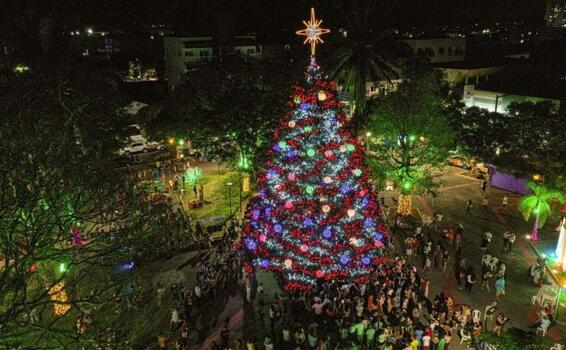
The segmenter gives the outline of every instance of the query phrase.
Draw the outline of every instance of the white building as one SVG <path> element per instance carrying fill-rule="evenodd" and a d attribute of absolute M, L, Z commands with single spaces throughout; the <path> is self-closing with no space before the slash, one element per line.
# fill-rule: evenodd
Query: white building
<path fill-rule="evenodd" d="M 485 87 L 480 87 L 473 85 L 465 85 L 462 103 L 463 102 L 467 108 L 470 107 L 477 107 L 486 109 L 493 112 L 505 113 L 509 105 L 513 102 L 532 102 L 534 103 L 546 101 L 550 101 L 560 108 L 561 101 L 557 99 L 533 96 L 515 93 L 506 93 L 504 90 Z"/>
<path fill-rule="evenodd" d="M 453 38 L 423 38 L 407 39 L 405 41 L 412 49 L 416 54 L 428 57 L 431 63 L 437 63 L 461 61 L 465 61 L 466 38 L 458 37 Z"/>
<path fill-rule="evenodd" d="M 196 65 L 211 62 L 215 59 L 214 50 L 214 46 L 212 37 L 205 36 L 199 37 L 188 37 L 166 36 L 164 40 L 166 75 L 168 81 L 169 89 L 174 90 L 177 85 L 181 82 L 182 77 L 188 70 L 190 65 Z"/>
<path fill-rule="evenodd" d="M 172 92 L 181 81 L 183 76 L 189 69 L 198 67 L 198 65 L 209 63 L 228 55 L 242 55 L 247 57 L 262 58 L 262 46 L 257 44 L 255 36 L 251 35 L 245 36 L 235 36 L 230 43 L 219 46 L 211 36 L 187 37 L 189 36 L 168 36 L 164 37 L 164 43 L 166 74 L 169 88 Z"/>

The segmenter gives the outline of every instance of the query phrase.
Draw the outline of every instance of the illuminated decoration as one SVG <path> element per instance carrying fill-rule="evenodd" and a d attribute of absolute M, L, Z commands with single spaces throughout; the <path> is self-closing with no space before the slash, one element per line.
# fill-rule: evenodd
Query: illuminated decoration
<path fill-rule="evenodd" d="M 67 270 L 68 269 L 66 264 L 64 263 L 60 263 L 59 265 L 59 269 L 58 269 L 60 273 L 65 273 Z"/>
<path fill-rule="evenodd" d="M 68 303 L 68 299 L 66 294 L 64 282 L 61 281 L 54 285 L 49 289 L 49 295 L 50 299 L 53 303 L 54 307 L 54 311 L 56 315 L 61 316 L 65 314 L 69 311 L 71 307 Z"/>
<path fill-rule="evenodd" d="M 561 270 L 566 273 L 566 218 L 563 217 L 560 223 L 559 239 L 558 240 L 556 249 L 557 263 L 561 266 Z"/>
<path fill-rule="evenodd" d="M 535 181 L 540 181 L 542 180 L 542 176 L 539 174 L 534 174 L 533 176 L 532 174 L 532 179 Z"/>
<path fill-rule="evenodd" d="M 330 31 L 329 29 L 325 29 L 320 27 L 322 20 L 316 19 L 315 12 L 314 8 L 311 8 L 311 16 L 309 21 L 302 21 L 306 28 L 298 31 L 297 30 L 296 34 L 301 36 L 305 36 L 304 44 L 310 43 L 311 51 L 311 56 L 314 56 L 316 51 L 316 44 L 325 42 L 321 39 L 321 35 L 329 33 Z"/>
<path fill-rule="evenodd" d="M 289 121 L 288 125 L 290 128 L 294 128 L 296 126 L 296 122 L 294 121 Z"/>
<path fill-rule="evenodd" d="M 81 235 L 81 233 L 78 227 L 74 226 L 71 228 L 72 240 L 72 246 L 75 247 L 80 247 L 84 245 L 84 241 Z"/>
<path fill-rule="evenodd" d="M 412 214 L 412 196 L 410 195 L 401 194 L 399 195 L 397 213 L 404 216 L 407 216 Z"/>
<path fill-rule="evenodd" d="M 244 266 L 270 271 L 279 275 L 284 290 L 309 291 L 321 281 L 364 282 L 386 259 L 380 255 L 384 245 L 391 238 L 379 219 L 379 208 L 370 188 L 370 173 L 364 163 L 364 149 L 346 126 L 347 118 L 337 97 L 335 84 L 324 77 L 312 56 L 304 83 L 296 87 L 292 98 L 294 109 L 283 118 L 272 142 L 268 147 L 264 169 L 258 175 L 258 195 L 251 199 L 244 216 L 242 234 L 239 247 L 243 252 Z M 322 90 L 326 95 L 325 103 L 320 103 L 318 96 Z"/>
<path fill-rule="evenodd" d="M 174 145 L 175 143 L 175 139 L 171 137 L 169 138 L 168 139 L 168 144 L 170 145 Z"/>
<path fill-rule="evenodd" d="M 194 167 L 196 168 L 191 169 L 187 169 L 186 173 L 185 174 L 185 181 L 186 185 L 191 186 L 193 186 L 199 183 L 202 179 L 203 175 L 202 176 L 202 171 L 198 168 Z"/>
<path fill-rule="evenodd" d="M 28 272 L 33 272 L 37 271 L 38 267 L 36 264 L 31 264 L 28 268 Z"/>
<path fill-rule="evenodd" d="M 250 174 L 248 173 L 244 173 L 242 183 L 242 191 L 245 193 L 250 192 Z"/>
<path fill-rule="evenodd" d="M 319 91 L 317 95 L 317 99 L 322 102 L 326 100 L 327 99 L 327 95 L 326 92 L 322 91 Z"/>
<path fill-rule="evenodd" d="M 30 67 L 24 64 L 22 64 L 20 63 L 15 66 L 13 70 L 15 74 L 22 74 L 27 72 L 30 71 Z"/>

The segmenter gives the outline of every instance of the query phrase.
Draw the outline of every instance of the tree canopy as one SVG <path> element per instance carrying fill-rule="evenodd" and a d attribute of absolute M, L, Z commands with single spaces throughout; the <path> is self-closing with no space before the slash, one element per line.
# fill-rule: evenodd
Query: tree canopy
<path fill-rule="evenodd" d="M 461 114 L 455 114 L 453 125 L 461 142 L 470 153 L 478 157 L 502 170 L 523 178 L 529 178 L 536 174 L 542 175 L 546 184 L 552 186 L 558 186 L 563 183 L 566 172 L 566 141 L 564 137 L 563 126 L 564 115 L 551 102 L 525 103 L 512 103 L 508 108 L 507 113 L 496 113 L 475 107 L 470 108 Z"/>
<path fill-rule="evenodd" d="M 217 156 L 230 162 L 236 162 L 242 153 L 255 164 L 260 164 L 266 148 L 265 144 L 271 137 L 278 124 L 278 120 L 288 109 L 287 104 L 293 82 L 299 80 L 299 73 L 295 74 L 298 64 L 289 65 L 284 63 L 234 58 L 204 66 L 188 73 L 184 83 L 158 115 L 149 124 L 151 132 L 162 138 L 172 136 L 189 138 L 193 146 L 202 149 L 211 156 Z"/>
<path fill-rule="evenodd" d="M 402 192 L 406 194 L 416 192 L 433 190 L 435 186 L 432 171 L 446 160 L 448 150 L 451 146 L 453 141 L 453 133 L 448 122 L 449 111 L 443 102 L 442 87 L 436 74 L 432 72 L 422 71 L 411 73 L 411 78 L 400 84 L 398 90 L 383 96 L 376 97 L 371 102 L 371 111 L 368 129 L 371 133 L 370 144 L 371 151 L 368 158 L 376 176 L 382 180 L 386 178 L 395 180 L 401 187 Z"/>

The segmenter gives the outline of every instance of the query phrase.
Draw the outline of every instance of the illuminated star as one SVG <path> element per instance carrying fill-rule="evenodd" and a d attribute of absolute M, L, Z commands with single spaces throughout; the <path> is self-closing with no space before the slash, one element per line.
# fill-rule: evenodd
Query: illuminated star
<path fill-rule="evenodd" d="M 297 35 L 301 35 L 306 37 L 304 44 L 309 42 L 311 47 L 311 55 L 313 56 L 315 55 L 316 45 L 324 42 L 320 36 L 330 32 L 330 29 L 326 29 L 319 27 L 323 20 L 317 20 L 315 16 L 315 12 L 314 8 L 311 8 L 311 16 L 309 22 L 303 21 L 303 24 L 307 27 L 296 32 Z"/>

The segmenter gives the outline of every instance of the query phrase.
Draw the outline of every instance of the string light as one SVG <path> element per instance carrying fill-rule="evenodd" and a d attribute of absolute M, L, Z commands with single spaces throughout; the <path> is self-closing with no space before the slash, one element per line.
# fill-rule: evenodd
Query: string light
<path fill-rule="evenodd" d="M 53 302 L 55 314 L 60 316 L 65 314 L 69 311 L 71 306 L 68 304 L 68 300 L 67 295 L 65 290 L 65 286 L 63 280 L 53 285 L 49 290 L 49 296 L 51 301 Z"/>
<path fill-rule="evenodd" d="M 283 277 L 283 289 L 305 291 L 315 286 L 318 280 L 334 280 L 360 281 L 367 277 L 384 258 L 380 256 L 381 248 L 389 236 L 379 221 L 379 208 L 370 190 L 369 177 L 364 164 L 364 149 L 348 129 L 344 128 L 347 118 L 336 95 L 336 85 L 323 76 L 315 60 L 313 57 L 307 69 L 306 83 L 296 88 L 293 98 L 295 109 L 281 122 L 282 127 L 276 132 L 274 142 L 268 150 L 265 172 L 258 176 L 258 187 L 260 195 L 251 200 L 245 214 L 241 246 L 245 253 L 245 268 L 250 270 L 252 265 L 265 270 L 275 271 Z"/>

